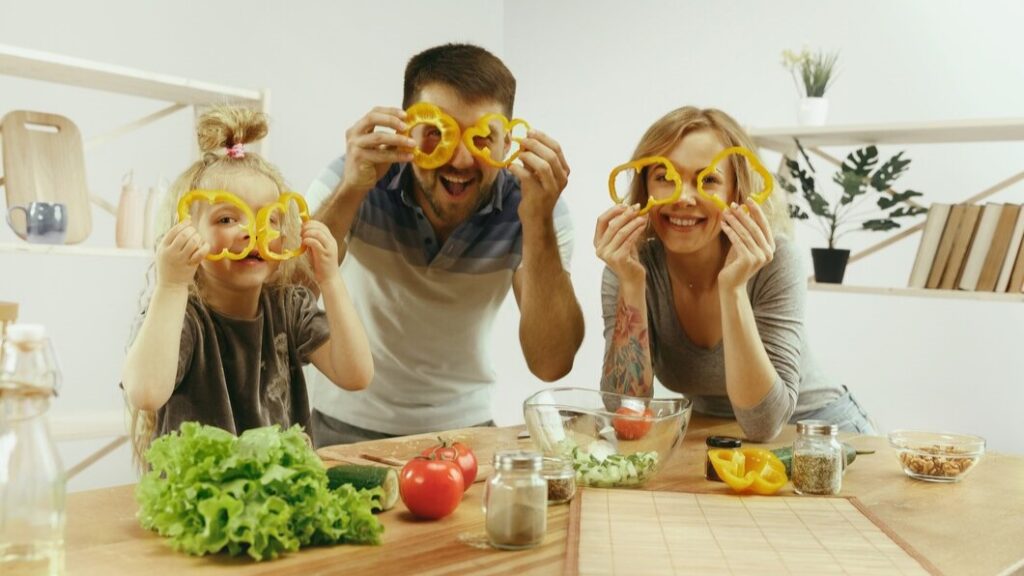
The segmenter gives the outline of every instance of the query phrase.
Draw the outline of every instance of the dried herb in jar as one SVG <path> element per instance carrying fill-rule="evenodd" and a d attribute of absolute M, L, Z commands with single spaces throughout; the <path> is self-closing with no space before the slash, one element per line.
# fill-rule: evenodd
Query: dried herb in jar
<path fill-rule="evenodd" d="M 792 465 L 793 474 L 792 480 L 795 488 L 799 493 L 819 495 L 834 495 L 840 493 L 842 474 L 842 464 L 836 452 L 803 452 L 805 453 L 794 453 Z"/>

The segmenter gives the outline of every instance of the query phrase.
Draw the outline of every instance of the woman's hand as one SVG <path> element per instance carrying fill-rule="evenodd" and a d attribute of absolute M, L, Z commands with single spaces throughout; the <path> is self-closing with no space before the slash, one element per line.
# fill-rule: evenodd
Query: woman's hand
<path fill-rule="evenodd" d="M 307 248 L 309 260 L 314 272 L 316 283 L 322 286 L 327 281 L 340 278 L 338 271 L 338 244 L 325 224 L 316 220 L 309 220 L 303 223 L 301 232 L 302 244 Z"/>
<path fill-rule="evenodd" d="M 168 230 L 157 249 L 156 258 L 156 279 L 158 285 L 181 287 L 187 287 L 193 282 L 196 271 L 200 263 L 210 252 L 210 247 L 192 224 L 190 219 L 186 218 Z"/>
<path fill-rule="evenodd" d="M 648 220 L 647 215 L 638 216 L 638 206 L 616 205 L 601 215 L 597 221 L 594 239 L 594 245 L 597 257 L 605 262 L 622 283 L 639 281 L 645 279 L 645 270 L 638 258 L 638 245 L 644 234 Z"/>
<path fill-rule="evenodd" d="M 753 275 L 772 260 L 776 247 L 773 235 L 765 214 L 757 203 L 748 198 L 742 207 L 734 203 L 723 213 L 722 228 L 732 244 L 724 265 L 718 276 L 719 290 L 743 288 Z"/>

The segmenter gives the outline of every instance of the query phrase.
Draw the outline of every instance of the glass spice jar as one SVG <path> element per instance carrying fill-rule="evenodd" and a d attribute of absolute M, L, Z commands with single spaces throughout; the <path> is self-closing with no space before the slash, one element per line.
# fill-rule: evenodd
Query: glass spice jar
<path fill-rule="evenodd" d="M 709 452 L 713 449 L 734 449 L 742 447 L 742 441 L 737 438 L 725 436 L 709 436 L 706 440 L 705 475 L 705 480 L 720 482 L 722 481 L 718 475 L 711 462 Z"/>
<path fill-rule="evenodd" d="M 569 502 L 574 496 L 576 492 L 576 474 L 571 462 L 561 458 L 551 457 L 543 457 L 542 474 L 547 483 L 547 501 L 549 505 Z"/>
<path fill-rule="evenodd" d="M 489 543 L 496 548 L 515 550 L 533 547 L 542 543 L 546 530 L 548 482 L 541 476 L 542 457 L 539 453 L 515 450 L 495 452 L 493 463 L 495 471 L 487 481 L 483 503 L 485 515 L 485 527 Z"/>
<path fill-rule="evenodd" d="M 837 495 L 841 489 L 844 455 L 843 447 L 837 439 L 838 426 L 823 420 L 804 420 L 797 423 L 798 438 L 794 441 L 792 461 L 792 481 L 796 494 L 821 495 Z"/>

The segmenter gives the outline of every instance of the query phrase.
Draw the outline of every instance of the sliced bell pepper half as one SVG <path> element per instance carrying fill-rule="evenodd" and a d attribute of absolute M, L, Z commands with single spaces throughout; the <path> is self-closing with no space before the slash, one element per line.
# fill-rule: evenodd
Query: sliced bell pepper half
<path fill-rule="evenodd" d="M 512 142 L 521 143 L 522 137 L 511 136 L 517 126 L 524 126 L 528 132 L 531 126 L 524 120 L 520 119 L 510 120 L 502 114 L 493 113 L 481 117 L 474 126 L 467 129 L 462 136 L 463 142 L 469 151 L 474 155 L 492 166 L 500 168 L 506 167 L 510 164 L 519 156 L 521 148 L 517 146 L 516 150 L 510 155 L 501 160 L 494 160 L 489 146 L 479 150 L 474 139 L 479 136 L 485 137 L 491 134 L 491 121 L 500 122 L 506 133 L 509 134 Z"/>
<path fill-rule="evenodd" d="M 636 172 L 637 177 L 641 176 L 645 168 L 655 165 L 662 165 L 665 169 L 665 178 L 675 184 L 675 191 L 670 197 L 658 200 L 648 195 L 647 204 L 641 208 L 637 215 L 643 215 L 655 206 L 675 203 L 680 198 L 683 186 L 681 177 L 670 160 L 662 156 L 652 156 L 638 159 L 615 167 L 610 173 L 608 182 L 610 195 L 615 204 L 625 204 L 628 200 L 625 190 L 621 191 L 616 189 L 616 178 L 620 172 L 631 169 Z"/>
<path fill-rule="evenodd" d="M 713 449 L 708 451 L 708 456 L 715 470 L 721 479 L 737 493 L 752 493 L 762 495 L 773 495 L 788 482 L 784 465 L 776 455 L 765 449 L 757 448 L 740 448 L 738 449 Z"/>
<path fill-rule="evenodd" d="M 220 203 L 226 203 L 238 208 L 245 217 L 246 224 L 240 224 L 240 227 L 246 229 L 249 233 L 249 241 L 245 248 L 238 253 L 232 252 L 227 248 L 216 254 L 209 254 L 205 257 L 213 262 L 226 258 L 234 261 L 245 259 L 256 245 L 257 237 L 255 230 L 255 221 L 251 208 L 236 195 L 227 191 L 195 189 L 187 193 L 179 200 L 177 209 L 179 222 L 189 218 L 192 204 L 198 201 L 204 201 L 212 205 Z"/>
<path fill-rule="evenodd" d="M 419 102 L 409 107 L 406 111 L 406 121 L 407 129 L 402 134 L 410 137 L 414 127 L 421 124 L 433 126 L 440 131 L 440 139 L 436 146 L 430 152 L 426 152 L 417 147 L 413 151 L 413 162 L 418 166 L 425 169 L 436 169 L 447 163 L 454 154 L 460 141 L 461 131 L 457 122 L 450 116 L 434 105 L 426 102 Z"/>
<path fill-rule="evenodd" d="M 715 170 L 718 164 L 729 156 L 735 154 L 745 157 L 753 170 L 761 176 L 764 184 L 762 190 L 756 193 L 752 193 L 750 197 L 758 204 L 764 203 L 773 190 L 774 184 L 773 178 L 754 153 L 743 147 L 736 146 L 724 149 L 713 158 L 711 164 L 702 170 L 697 176 L 697 190 L 700 195 L 711 201 L 724 211 L 728 206 L 724 200 L 713 194 L 705 191 L 704 186 L 705 177 Z"/>
<path fill-rule="evenodd" d="M 261 208 L 256 218 L 257 225 L 256 229 L 257 247 L 261 256 L 266 260 L 283 261 L 298 256 L 305 252 L 306 247 L 300 243 L 298 248 L 285 250 L 280 253 L 272 251 L 270 247 L 271 242 L 281 236 L 281 232 L 270 224 L 271 218 L 275 212 L 280 212 L 282 218 L 287 216 L 289 204 L 293 202 L 297 205 L 299 212 L 299 217 L 302 222 L 308 221 L 310 217 L 307 204 L 302 196 L 292 191 L 281 195 L 276 203 L 270 204 Z"/>

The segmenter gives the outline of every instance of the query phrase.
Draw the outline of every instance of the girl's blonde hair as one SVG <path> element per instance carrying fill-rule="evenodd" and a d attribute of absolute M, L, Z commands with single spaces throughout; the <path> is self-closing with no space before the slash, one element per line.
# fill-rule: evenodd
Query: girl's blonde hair
<path fill-rule="evenodd" d="M 200 186 L 204 179 L 215 174 L 228 178 L 233 171 L 249 172 L 263 175 L 274 182 L 280 194 L 289 191 L 280 172 L 257 153 L 246 150 L 243 155 L 227 155 L 228 149 L 258 141 L 268 135 L 268 119 L 264 113 L 250 108 L 233 106 L 217 106 L 202 114 L 197 123 L 197 137 L 202 157 L 175 179 L 170 188 L 155 225 L 159 235 L 155 243 L 158 247 L 165 233 L 176 223 L 178 203 L 182 197 Z M 127 402 L 129 424 L 129 431 L 133 449 L 133 460 L 141 470 L 145 469 L 143 456 L 152 440 L 156 427 L 156 413 L 137 409 Z M 286 284 L 311 278 L 311 272 L 305 258 L 294 258 L 281 263 L 267 284 Z M 140 297 L 139 314 L 131 337 L 133 341 L 141 324 L 142 315 L 147 308 L 155 276 L 155 263 L 147 271 L 146 284 Z M 301 224 L 297 218 L 289 218 L 283 223 L 285 236 L 297 237 Z M 202 298 L 203 272 L 200 266 L 189 292 Z"/>
<path fill-rule="evenodd" d="M 632 156 L 632 160 L 650 156 L 665 156 L 688 134 L 699 130 L 710 129 L 716 133 L 725 147 L 741 146 L 756 153 L 756 146 L 750 137 L 734 119 L 723 111 L 711 108 L 702 109 L 691 106 L 686 106 L 671 111 L 652 124 L 640 140 Z M 791 233 L 792 227 L 784 191 L 777 191 L 772 193 L 762 206 L 773 232 L 778 235 L 787 235 Z M 745 158 L 735 154 L 727 157 L 735 177 L 736 202 L 741 204 L 753 191 L 755 178 L 761 178 L 748 164 Z M 646 205 L 648 198 L 645 173 L 633 180 L 630 191 L 630 204 Z"/>

